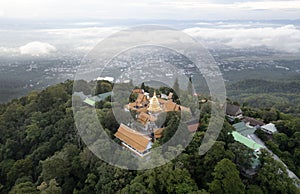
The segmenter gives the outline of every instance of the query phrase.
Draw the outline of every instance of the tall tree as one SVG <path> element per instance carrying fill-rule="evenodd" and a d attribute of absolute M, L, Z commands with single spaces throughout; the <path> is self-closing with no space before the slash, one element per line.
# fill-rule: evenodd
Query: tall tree
<path fill-rule="evenodd" d="M 65 177 L 68 177 L 69 173 L 69 170 L 67 162 L 63 159 L 55 155 L 50 158 L 46 159 L 46 160 L 41 162 L 42 166 L 42 170 L 41 175 L 44 181 L 49 181 L 52 179 L 56 178 L 57 180 L 60 184 L 63 183 Z"/>
<path fill-rule="evenodd" d="M 239 176 L 239 172 L 236 168 L 236 165 L 228 159 L 223 159 L 217 164 L 213 173 L 212 172 L 214 179 L 209 185 L 209 192 L 219 194 L 219 193 L 228 194 L 238 194 L 245 193 L 245 186 Z"/>
<path fill-rule="evenodd" d="M 229 150 L 231 150 L 234 154 L 234 160 L 233 158 L 234 163 L 238 166 L 239 170 L 243 170 L 248 169 L 251 167 L 252 161 L 253 156 L 254 158 L 253 150 L 252 150 L 244 145 L 238 142 L 234 142 L 234 143 L 229 144 Z"/>
<path fill-rule="evenodd" d="M 207 182 L 209 182 L 213 180 L 213 178 L 212 173 L 214 169 L 218 162 L 225 158 L 232 158 L 232 152 L 225 150 L 225 143 L 221 141 L 216 141 L 215 143 L 209 151 L 208 151 L 204 157 L 203 166 L 204 170 L 205 168 L 205 173 L 204 177 Z"/>
<path fill-rule="evenodd" d="M 62 193 L 62 189 L 58 186 L 58 184 L 55 179 L 51 179 L 48 187 L 40 192 L 42 193 L 40 194 L 60 194 Z"/>
<path fill-rule="evenodd" d="M 286 170 L 286 167 L 283 166 L 283 164 L 273 159 L 269 153 L 267 151 L 263 150 L 260 156 L 261 164 L 262 162 L 261 167 L 258 172 L 256 180 L 258 184 L 262 189 L 264 193 L 287 193 L 285 194 L 299 193 L 299 192 L 293 183 L 292 179 L 290 179 Z"/>
<path fill-rule="evenodd" d="M 197 185 L 191 177 L 187 169 L 176 168 L 173 163 L 168 163 L 168 164 L 158 168 L 148 170 L 135 177 L 131 183 L 131 184 L 126 186 L 122 191 L 122 193 L 179 193 L 181 194 L 194 192 L 198 190 Z M 138 187 L 141 190 L 137 190 Z"/>
<path fill-rule="evenodd" d="M 88 83 L 84 80 L 77 80 L 79 81 L 75 81 L 74 84 L 74 91 L 77 92 L 82 92 L 86 95 L 91 94 L 91 89 Z"/>
<path fill-rule="evenodd" d="M 188 86 L 187 90 L 188 88 L 188 94 L 193 95 L 194 91 L 193 93 L 193 89 L 192 78 L 190 75 L 189 79 Z"/>
<path fill-rule="evenodd" d="M 35 187 L 33 183 L 29 181 L 28 182 L 20 183 L 14 186 L 12 189 L 9 193 L 10 194 L 38 194 L 38 192 Z"/>
<path fill-rule="evenodd" d="M 144 81 L 141 85 L 141 90 L 142 88 L 145 92 L 147 88 L 146 87 Z"/>
<path fill-rule="evenodd" d="M 180 94 L 180 90 L 178 78 L 176 78 L 172 89 L 173 89 L 175 93 L 179 98 Z"/>
<path fill-rule="evenodd" d="M 100 80 L 102 81 L 97 81 L 96 87 L 95 90 L 95 95 L 96 95 L 112 91 L 112 84 L 110 82 L 104 81 Z"/>

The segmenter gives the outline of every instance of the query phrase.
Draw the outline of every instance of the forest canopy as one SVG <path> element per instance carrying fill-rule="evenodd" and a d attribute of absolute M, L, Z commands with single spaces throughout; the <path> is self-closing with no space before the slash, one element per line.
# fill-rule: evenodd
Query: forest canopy
<path fill-rule="evenodd" d="M 208 125 L 209 117 L 209 104 L 199 104 L 202 112 L 200 120 L 201 125 L 194 135 L 193 140 L 185 150 L 178 157 L 167 164 L 154 169 L 139 171 L 129 171 L 112 166 L 98 159 L 83 143 L 77 133 L 74 121 L 72 107 L 72 97 L 73 81 L 68 81 L 49 87 L 39 92 L 32 92 L 25 96 L 5 104 L 0 105 L 0 193 L 9 193 L 13 194 L 26 193 L 52 193 L 73 193 L 77 194 L 96 193 L 220 193 L 300 193 L 287 173 L 284 166 L 273 158 L 268 152 L 263 151 L 260 156 L 260 165 L 253 176 L 246 173 L 251 167 L 253 151 L 234 140 L 230 133 L 234 129 L 226 120 L 217 141 L 205 155 L 199 155 L 198 150 Z M 300 132 L 299 119 L 289 114 L 285 114 L 276 108 L 268 110 L 244 106 L 243 108 L 246 114 L 259 116 L 274 121 L 279 127 L 279 133 L 272 138 L 266 137 L 267 144 L 293 168 L 294 172 L 299 175 L 300 157 Z M 109 97 L 103 104 L 96 109 L 99 118 L 112 138 L 119 125 L 112 114 Z M 107 83 L 89 86 L 97 88 L 97 93 L 110 90 L 112 86 Z M 173 133 L 171 128 L 166 137 L 160 143 L 166 141 Z M 170 118 L 169 126 L 174 125 Z M 80 83 L 85 87 L 85 83 Z"/>

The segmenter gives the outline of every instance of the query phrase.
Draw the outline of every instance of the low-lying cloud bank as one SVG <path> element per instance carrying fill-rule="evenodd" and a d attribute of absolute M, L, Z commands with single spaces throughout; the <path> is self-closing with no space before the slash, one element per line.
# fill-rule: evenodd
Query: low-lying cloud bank
<path fill-rule="evenodd" d="M 41 42 L 36 41 L 28 43 L 26 45 L 19 47 L 20 53 L 23 55 L 28 55 L 35 56 L 46 55 L 56 51 L 57 50 L 56 47 L 46 42 Z"/>
<path fill-rule="evenodd" d="M 254 49 L 257 47 L 266 47 L 274 50 L 299 54 L 300 50 L 300 31 L 299 26 L 293 25 L 276 24 L 276 25 L 260 23 L 239 23 L 209 22 L 205 23 L 197 23 L 192 27 L 182 30 L 186 33 L 199 40 L 208 48 L 221 48 L 226 47 L 240 49 Z M 103 39 L 120 30 L 125 29 L 120 27 L 86 27 L 81 28 L 51 29 L 32 30 L 32 36 L 41 41 L 36 41 L 30 42 L 26 39 L 22 40 L 22 45 L 11 46 L 7 40 L 6 44 L 0 45 L 0 56 L 15 56 L 19 55 L 30 56 L 43 56 L 51 54 L 63 54 L 74 55 L 74 53 L 87 53 Z M 3 31 L 4 34 L 9 37 L 7 32 Z M 10 38 L 13 39 L 16 34 L 15 34 Z"/>
<path fill-rule="evenodd" d="M 56 47 L 46 42 L 32 41 L 34 42 L 30 42 L 22 46 L 18 47 L 8 47 L 0 46 L 0 56 L 3 55 L 7 56 L 9 55 L 13 56 L 20 55 L 37 56 L 36 57 L 40 56 L 44 56 L 49 54 L 54 53 L 57 51 Z"/>
<path fill-rule="evenodd" d="M 73 51 L 83 52 L 85 53 L 89 51 L 95 47 L 100 41 L 116 32 L 123 29 L 120 27 L 84 27 L 82 28 L 71 28 L 49 29 L 44 29 L 39 31 L 44 34 L 45 32 L 46 36 L 52 37 L 56 37 L 56 39 L 57 43 L 63 45 L 63 44 L 67 45 L 71 45 Z"/>
<path fill-rule="evenodd" d="M 185 29 L 184 32 L 200 40 L 209 47 L 217 47 L 221 45 L 229 46 L 235 48 L 266 47 L 280 51 L 296 53 L 294 52 L 300 52 L 300 30 L 293 25 L 286 25 L 279 27 L 268 27 L 246 28 L 205 28 L 197 27 Z"/>

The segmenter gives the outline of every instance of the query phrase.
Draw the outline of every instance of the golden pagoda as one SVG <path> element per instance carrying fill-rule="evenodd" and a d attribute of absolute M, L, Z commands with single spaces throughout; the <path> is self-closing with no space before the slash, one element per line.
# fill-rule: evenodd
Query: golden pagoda
<path fill-rule="evenodd" d="M 154 90 L 154 94 L 153 96 L 150 100 L 149 106 L 147 110 L 152 113 L 156 113 L 162 111 L 161 106 L 160 108 L 160 104 L 156 96 L 156 92 Z"/>

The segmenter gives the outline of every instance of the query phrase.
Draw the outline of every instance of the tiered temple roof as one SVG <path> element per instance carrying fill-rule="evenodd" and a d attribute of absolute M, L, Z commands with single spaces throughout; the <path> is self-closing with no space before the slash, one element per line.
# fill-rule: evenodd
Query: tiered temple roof
<path fill-rule="evenodd" d="M 162 137 L 163 133 L 163 132 L 165 128 L 157 128 L 159 129 L 154 129 L 154 137 L 157 139 Z"/>
<path fill-rule="evenodd" d="M 155 117 L 144 112 L 142 112 L 138 115 L 138 119 L 137 120 L 144 125 L 148 124 L 146 123 L 150 121 L 152 122 L 156 120 L 156 119 Z"/>
<path fill-rule="evenodd" d="M 154 94 L 152 98 L 150 99 L 149 108 L 148 106 L 148 111 L 153 112 L 151 113 L 156 113 L 162 111 L 162 109 L 161 109 L 159 101 L 157 97 L 156 96 L 156 92 L 154 92 Z"/>
<path fill-rule="evenodd" d="M 116 137 L 129 146 L 140 153 L 144 153 L 146 150 L 150 149 L 152 142 L 151 143 L 151 138 L 136 131 L 123 124 L 121 124 L 117 132 L 116 134 L 115 132 L 115 137 Z"/>
<path fill-rule="evenodd" d="M 190 108 L 179 105 L 173 102 L 172 98 L 173 94 L 171 93 L 169 94 L 168 99 L 157 98 L 155 91 L 153 97 L 149 99 L 147 93 L 139 93 L 142 91 L 136 88 L 133 92 L 138 94 L 136 101 L 125 106 L 130 110 L 134 110 L 138 113 L 137 116 L 137 121 L 142 124 L 144 128 L 149 128 L 149 125 L 151 125 L 151 132 L 153 132 L 155 139 L 161 138 L 163 135 L 164 128 L 155 128 L 154 120 L 156 122 L 156 113 L 162 112 L 179 111 L 181 110 L 190 112 Z M 115 136 L 122 141 L 122 145 L 130 150 L 136 154 L 142 157 L 149 153 L 152 143 L 150 136 L 145 135 L 123 124 L 121 124 Z M 200 122 L 196 121 L 198 122 L 188 123 L 188 129 L 191 133 L 197 131 Z"/>
<path fill-rule="evenodd" d="M 165 103 L 164 104 L 164 109 L 166 112 L 175 111 L 179 111 L 180 110 L 180 106 L 177 104 L 169 100 Z"/>
<path fill-rule="evenodd" d="M 148 100 L 146 95 L 139 93 L 136 101 L 137 104 L 142 104 L 143 105 L 148 103 Z"/>
<path fill-rule="evenodd" d="M 144 90 L 139 88 L 137 88 L 133 90 L 132 93 L 139 93 L 143 94 L 144 92 Z"/>

